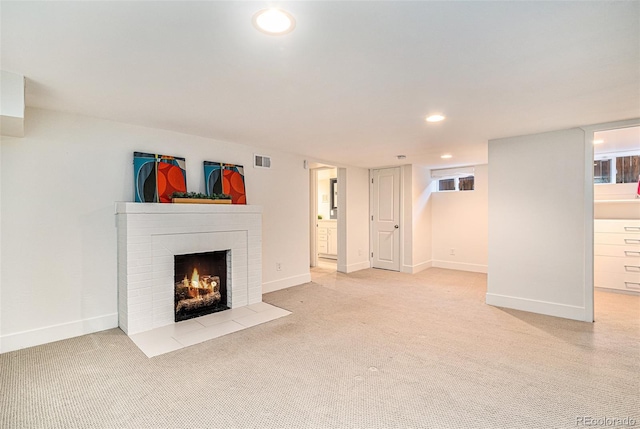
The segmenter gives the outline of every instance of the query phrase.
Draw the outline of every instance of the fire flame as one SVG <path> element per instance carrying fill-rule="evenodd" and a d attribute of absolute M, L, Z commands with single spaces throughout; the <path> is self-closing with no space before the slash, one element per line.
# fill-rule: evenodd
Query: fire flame
<path fill-rule="evenodd" d="M 208 274 L 200 274 L 194 266 L 190 280 L 187 270 L 182 281 L 176 283 L 175 295 L 176 299 L 176 313 L 186 308 L 186 312 L 213 305 L 221 301 L 222 296 L 220 290 L 219 277 Z"/>
<path fill-rule="evenodd" d="M 198 269 L 194 268 L 193 273 L 191 279 L 191 287 L 198 288 L 200 283 L 199 279 L 199 275 L 197 270 Z"/>
<path fill-rule="evenodd" d="M 190 281 L 186 274 L 182 282 L 182 286 L 188 289 L 188 293 L 191 298 L 200 298 L 214 292 L 215 288 L 218 284 L 212 277 L 207 275 L 200 277 L 198 270 L 194 267 Z"/>

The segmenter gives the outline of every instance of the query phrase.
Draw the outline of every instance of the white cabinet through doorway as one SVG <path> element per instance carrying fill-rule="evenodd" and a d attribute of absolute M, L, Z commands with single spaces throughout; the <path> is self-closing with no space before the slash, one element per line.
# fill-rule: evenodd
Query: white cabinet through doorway
<path fill-rule="evenodd" d="M 640 292 L 640 220 L 634 219 L 596 219 L 594 223 L 594 287 L 617 289 L 632 292 Z"/>
<path fill-rule="evenodd" d="M 337 258 L 337 220 L 318 220 L 317 234 L 318 252 L 319 256 L 335 259 Z"/>

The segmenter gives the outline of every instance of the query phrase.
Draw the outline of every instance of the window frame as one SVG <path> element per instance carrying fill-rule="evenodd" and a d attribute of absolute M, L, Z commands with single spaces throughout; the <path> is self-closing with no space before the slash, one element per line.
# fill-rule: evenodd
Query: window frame
<path fill-rule="evenodd" d="M 610 158 L 604 158 L 600 159 L 594 159 L 594 184 L 610 184 L 615 183 L 615 164 L 614 159 Z M 601 165 L 599 167 L 602 172 L 602 165 L 605 161 L 609 163 L 609 168 L 608 181 L 595 181 L 599 179 L 606 177 L 602 175 L 596 175 L 596 168 L 598 168 L 597 162 Z"/>
<path fill-rule="evenodd" d="M 604 153 L 598 154 L 594 156 L 594 172 L 593 179 L 594 185 L 619 185 L 633 183 L 638 183 L 638 177 L 632 178 L 634 180 L 627 182 L 617 182 L 617 159 L 619 158 L 632 157 L 636 156 L 640 157 L 640 151 L 624 151 L 622 152 L 614 152 Z M 596 182 L 595 167 L 595 161 L 605 161 L 610 160 L 610 175 L 609 182 Z"/>
<path fill-rule="evenodd" d="M 473 173 L 471 174 L 467 174 L 463 176 L 457 175 L 459 176 L 453 176 L 441 177 L 435 180 L 436 185 L 434 187 L 434 192 L 445 192 L 443 193 L 452 192 L 471 192 L 475 191 L 475 174 Z M 460 189 L 460 179 L 465 179 L 473 177 L 472 189 Z M 440 181 L 449 181 L 454 179 L 454 189 L 441 190 Z"/>

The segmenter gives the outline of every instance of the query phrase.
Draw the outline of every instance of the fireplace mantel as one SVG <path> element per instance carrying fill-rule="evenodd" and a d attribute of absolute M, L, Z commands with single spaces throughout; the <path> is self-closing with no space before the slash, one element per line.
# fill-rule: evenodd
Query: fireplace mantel
<path fill-rule="evenodd" d="M 228 204 L 180 204 L 158 203 L 142 203 L 116 202 L 116 214 L 181 214 L 198 213 L 202 214 L 225 213 L 240 214 L 244 213 L 251 214 L 262 214 L 262 206 L 252 205 Z"/>
<path fill-rule="evenodd" d="M 118 285 L 119 325 L 129 336 L 174 323 L 174 291 L 173 255 L 224 250 L 231 250 L 231 264 L 229 276 L 231 283 L 229 307 L 235 308 L 262 302 L 262 207 L 252 205 L 177 204 L 131 203 L 117 202 L 115 208 L 118 231 Z"/>

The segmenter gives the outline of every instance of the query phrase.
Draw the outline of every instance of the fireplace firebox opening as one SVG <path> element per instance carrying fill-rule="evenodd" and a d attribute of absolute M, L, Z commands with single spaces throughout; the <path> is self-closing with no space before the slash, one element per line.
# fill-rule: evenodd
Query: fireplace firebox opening
<path fill-rule="evenodd" d="M 218 251 L 174 256 L 175 278 L 175 287 L 174 291 L 175 299 L 175 322 L 181 321 L 228 309 L 227 284 L 227 273 L 229 254 L 229 250 Z"/>

